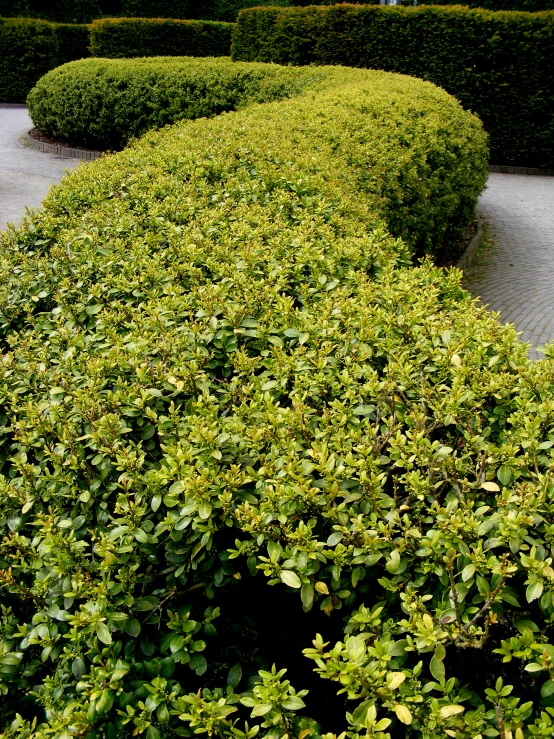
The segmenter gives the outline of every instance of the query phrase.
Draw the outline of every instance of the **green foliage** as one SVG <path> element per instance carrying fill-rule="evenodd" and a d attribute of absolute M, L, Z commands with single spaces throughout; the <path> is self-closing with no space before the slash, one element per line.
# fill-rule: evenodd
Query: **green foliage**
<path fill-rule="evenodd" d="M 419 7 L 411 8 L 341 5 L 327 7 L 250 9 L 241 12 L 233 44 L 233 55 L 236 60 L 274 62 L 284 64 L 335 64 L 382 69 L 414 75 L 438 84 L 452 94 L 467 108 L 478 114 L 490 136 L 491 159 L 494 163 L 546 167 L 554 167 L 554 67 L 550 64 L 554 42 L 554 12 L 534 13 L 500 13 L 462 8 Z"/>
<path fill-rule="evenodd" d="M 417 5 L 456 5 L 467 6 L 471 8 L 482 8 L 495 11 L 508 11 L 513 10 L 529 12 L 534 12 L 554 9 L 554 0 L 417 0 Z M 317 4 L 309 0 L 291 0 L 287 5 L 304 7 L 311 5 L 334 5 L 341 4 L 341 0 L 318 0 Z M 357 0 L 355 5 L 380 5 L 379 0 Z M 413 6 L 413 0 L 402 0 L 402 5 L 409 6 Z M 273 3 L 280 5 L 283 3 Z"/>
<path fill-rule="evenodd" d="M 0 58 L 0 101 L 8 103 L 20 103 L 25 101 L 28 93 L 43 75 L 57 66 L 73 59 L 78 59 L 89 55 L 88 46 L 88 27 L 84 25 L 73 25 L 53 24 L 46 21 L 27 18 L 0 18 L 0 44 L 2 51 Z"/>
<path fill-rule="evenodd" d="M 344 68 L 286 68 L 275 65 L 232 63 L 225 59 L 216 60 L 166 59 L 123 60 L 88 60 L 67 65 L 47 74 L 28 96 L 29 110 L 34 123 L 46 134 L 81 145 L 121 147 L 133 136 L 182 118 L 195 118 L 214 115 L 253 103 L 301 95 L 346 84 L 363 84 L 374 79 L 363 71 Z M 484 183 L 479 176 L 470 184 L 482 167 L 484 150 L 470 142 L 476 131 L 460 113 L 459 108 L 450 106 L 450 119 L 459 118 L 461 137 L 452 136 L 452 128 L 443 129 L 445 98 L 437 98 L 434 88 L 428 86 L 429 106 L 437 105 L 436 115 L 432 116 L 427 108 L 419 121 L 405 124 L 412 115 L 413 101 L 411 96 L 394 97 L 389 109 L 383 110 L 388 125 L 397 128 L 401 143 L 391 144 L 388 134 L 381 142 L 377 133 L 383 124 L 373 122 L 374 144 L 370 155 L 364 146 L 361 160 L 356 147 L 350 154 L 350 167 L 359 166 L 370 191 L 385 195 L 388 205 L 385 218 L 394 235 L 400 236 L 421 251 L 440 247 L 444 239 L 453 236 L 448 227 L 458 229 L 470 220 L 477 196 Z M 417 87 L 421 96 L 427 87 Z"/>
<path fill-rule="evenodd" d="M 232 63 L 223 58 L 204 60 L 182 57 L 163 57 L 126 60 L 92 59 L 59 67 L 43 77 L 28 96 L 29 111 L 34 123 L 46 135 L 72 143 L 93 148 L 120 149 L 131 139 L 149 130 L 186 118 L 209 117 L 254 102 L 265 102 L 297 94 L 305 87 L 316 84 L 329 76 L 330 69 L 317 71 L 260 64 Z"/>
<path fill-rule="evenodd" d="M 242 9 L 251 7 L 274 6 L 289 6 L 291 3 L 287 0 L 188 0 L 188 17 L 231 22 L 236 21 L 238 14 Z"/>
<path fill-rule="evenodd" d="M 546 664 L 549 579 L 548 527 L 551 403 L 546 397 L 553 368 L 528 366 L 514 331 L 475 305 L 459 285 L 460 275 L 424 264 L 410 268 L 410 252 L 439 245 L 484 185 L 486 150 L 480 122 L 443 91 L 419 80 L 366 70 L 322 70 L 336 82 L 293 97 L 149 133 L 123 151 L 74 170 L 21 227 L 0 236 L 1 431 L 0 528 L 2 727 L 5 738 L 215 736 L 239 739 L 319 736 L 326 726 L 325 684 L 340 692 L 333 724 L 353 737 L 399 735 L 442 739 L 446 730 L 465 739 L 522 721 L 541 730 L 551 722 L 533 673 L 525 672 L 509 696 L 499 655 L 489 684 L 466 688 L 460 651 L 492 655 L 488 630 L 510 640 L 522 632 L 536 663 Z M 297 664 L 311 660 L 322 677 L 296 684 Z M 385 224 L 406 235 L 407 243 L 388 235 Z M 517 632 L 515 617 L 534 624 Z M 537 702 L 527 708 L 526 690 Z"/>
<path fill-rule="evenodd" d="M 208 21 L 188 20 L 139 19 L 122 18 L 95 20 L 91 26 L 91 52 L 93 56 L 115 58 L 150 56 L 227 56 L 230 50 L 233 24 Z"/>
<path fill-rule="evenodd" d="M 54 29 L 58 44 L 57 59 L 57 65 L 64 64 L 71 61 L 85 58 L 90 56 L 89 43 L 89 29 L 88 25 L 82 24 L 56 24 Z"/>
<path fill-rule="evenodd" d="M 27 0 L 0 0 L 0 17 L 25 17 L 29 15 L 29 6 Z"/>
<path fill-rule="evenodd" d="M 98 0 L 29 0 L 30 14 L 35 17 L 58 23 L 90 23 L 94 18 L 98 18 L 101 14 L 101 10 Z"/>
<path fill-rule="evenodd" d="M 187 13 L 188 10 L 189 0 L 123 0 L 122 5 L 122 15 L 131 17 L 154 18 L 186 19 L 190 17 Z"/>
<path fill-rule="evenodd" d="M 57 41 L 53 25 L 48 22 L 24 18 L 0 18 L 0 47 L 2 51 L 0 58 L 0 101 L 10 103 L 24 101 L 28 92 L 40 77 L 57 65 Z"/>

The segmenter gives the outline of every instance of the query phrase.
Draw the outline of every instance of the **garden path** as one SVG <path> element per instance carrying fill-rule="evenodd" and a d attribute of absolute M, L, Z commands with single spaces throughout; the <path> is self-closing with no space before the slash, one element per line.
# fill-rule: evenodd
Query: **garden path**
<path fill-rule="evenodd" d="M 64 170 L 78 165 L 81 160 L 68 158 L 39 152 L 21 141 L 22 137 L 31 129 L 33 125 L 25 108 L 1 107 L 0 112 L 0 230 L 5 229 L 8 223 L 16 223 L 23 217 L 26 207 L 39 207 L 51 184 L 58 182 L 64 174 Z"/>
<path fill-rule="evenodd" d="M 479 200 L 478 213 L 485 221 L 486 234 L 492 243 L 478 255 L 472 267 L 465 273 L 464 286 L 492 311 L 499 311 L 503 322 L 512 323 L 521 334 L 521 340 L 531 343 L 530 358 L 537 359 L 543 357 L 536 348 L 554 339 L 554 177 L 490 173 L 487 188 Z"/>

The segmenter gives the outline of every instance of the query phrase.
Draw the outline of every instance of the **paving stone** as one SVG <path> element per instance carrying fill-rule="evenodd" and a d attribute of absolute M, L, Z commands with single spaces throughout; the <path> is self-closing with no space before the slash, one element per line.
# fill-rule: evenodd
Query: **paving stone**
<path fill-rule="evenodd" d="M 531 343 L 530 358 L 541 358 L 536 348 L 554 339 L 554 177 L 495 173 L 489 173 L 487 188 L 479 200 L 478 213 L 485 221 L 488 236 L 493 243 L 479 255 L 471 268 L 464 276 L 464 286 L 492 311 L 499 311 L 504 322 L 514 324 L 522 339 Z"/>

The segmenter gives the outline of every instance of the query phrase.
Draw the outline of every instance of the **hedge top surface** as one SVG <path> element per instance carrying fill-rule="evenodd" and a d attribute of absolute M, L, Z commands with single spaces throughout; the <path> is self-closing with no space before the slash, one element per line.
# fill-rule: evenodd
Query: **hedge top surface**
<path fill-rule="evenodd" d="M 306 97 L 328 90 L 357 86 L 384 108 L 380 114 L 404 131 L 400 142 L 393 144 L 387 135 L 382 141 L 376 139 L 367 165 L 372 167 L 372 175 L 362 174 L 367 191 L 376 193 L 380 204 L 377 209 L 395 235 L 403 237 L 417 252 L 439 249 L 445 236 L 469 220 L 476 195 L 483 185 L 483 174 L 480 170 L 482 134 L 475 119 L 465 114 L 453 100 L 433 86 L 405 78 L 381 77 L 374 72 L 337 67 L 289 68 L 276 65 L 236 63 L 221 59 L 197 60 L 188 58 L 114 61 L 91 59 L 65 65 L 45 75 L 29 96 L 29 108 L 33 121 L 43 132 L 82 144 L 124 144 L 130 136 L 181 118 L 195 118 L 275 99 L 290 97 L 298 99 L 298 105 L 307 105 Z M 413 161 L 417 150 L 418 167 L 398 175 L 405 148 L 407 161 Z M 453 120 L 460 120 L 460 137 L 453 136 L 451 127 Z M 390 101 L 383 91 L 383 79 L 388 79 L 391 86 Z M 405 126 L 406 116 L 413 117 L 411 129 Z M 479 172 L 474 183 L 468 184 L 473 172 Z M 376 132 L 382 124 L 376 119 L 373 123 Z M 449 127 L 444 127 L 444 116 L 449 118 Z M 386 215 L 380 208 L 388 202 Z"/>
<path fill-rule="evenodd" d="M 256 102 L 265 102 L 298 94 L 306 87 L 313 87 L 333 74 L 332 70 L 302 70 L 263 64 L 231 64 L 228 58 L 218 57 L 203 60 L 190 57 L 146 57 L 130 60 L 92 59 L 61 66 L 42 77 L 28 96 L 29 113 L 34 123 L 46 135 L 72 143 L 93 148 L 120 149 L 133 137 L 183 118 L 195 118 L 215 115 Z"/>

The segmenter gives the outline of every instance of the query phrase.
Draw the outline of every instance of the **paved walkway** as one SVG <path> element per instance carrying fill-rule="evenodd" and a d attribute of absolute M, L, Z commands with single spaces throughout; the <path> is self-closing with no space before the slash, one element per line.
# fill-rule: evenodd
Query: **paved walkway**
<path fill-rule="evenodd" d="M 504 322 L 513 323 L 521 335 L 521 339 L 532 344 L 530 358 L 542 358 L 536 348 L 554 339 L 554 177 L 533 176 L 490 173 L 487 188 L 479 200 L 478 214 L 485 219 L 488 237 L 493 243 L 479 255 L 475 263 L 464 279 L 464 284 L 472 294 L 479 297 L 490 310 L 499 311 Z"/>
<path fill-rule="evenodd" d="M 59 182 L 66 168 L 72 168 L 80 164 L 81 160 L 43 153 L 23 144 L 20 139 L 33 125 L 25 108 L 0 108 L 0 230 L 5 229 L 8 222 L 17 223 L 25 213 L 25 206 L 38 207 L 46 195 L 51 184 Z"/>

